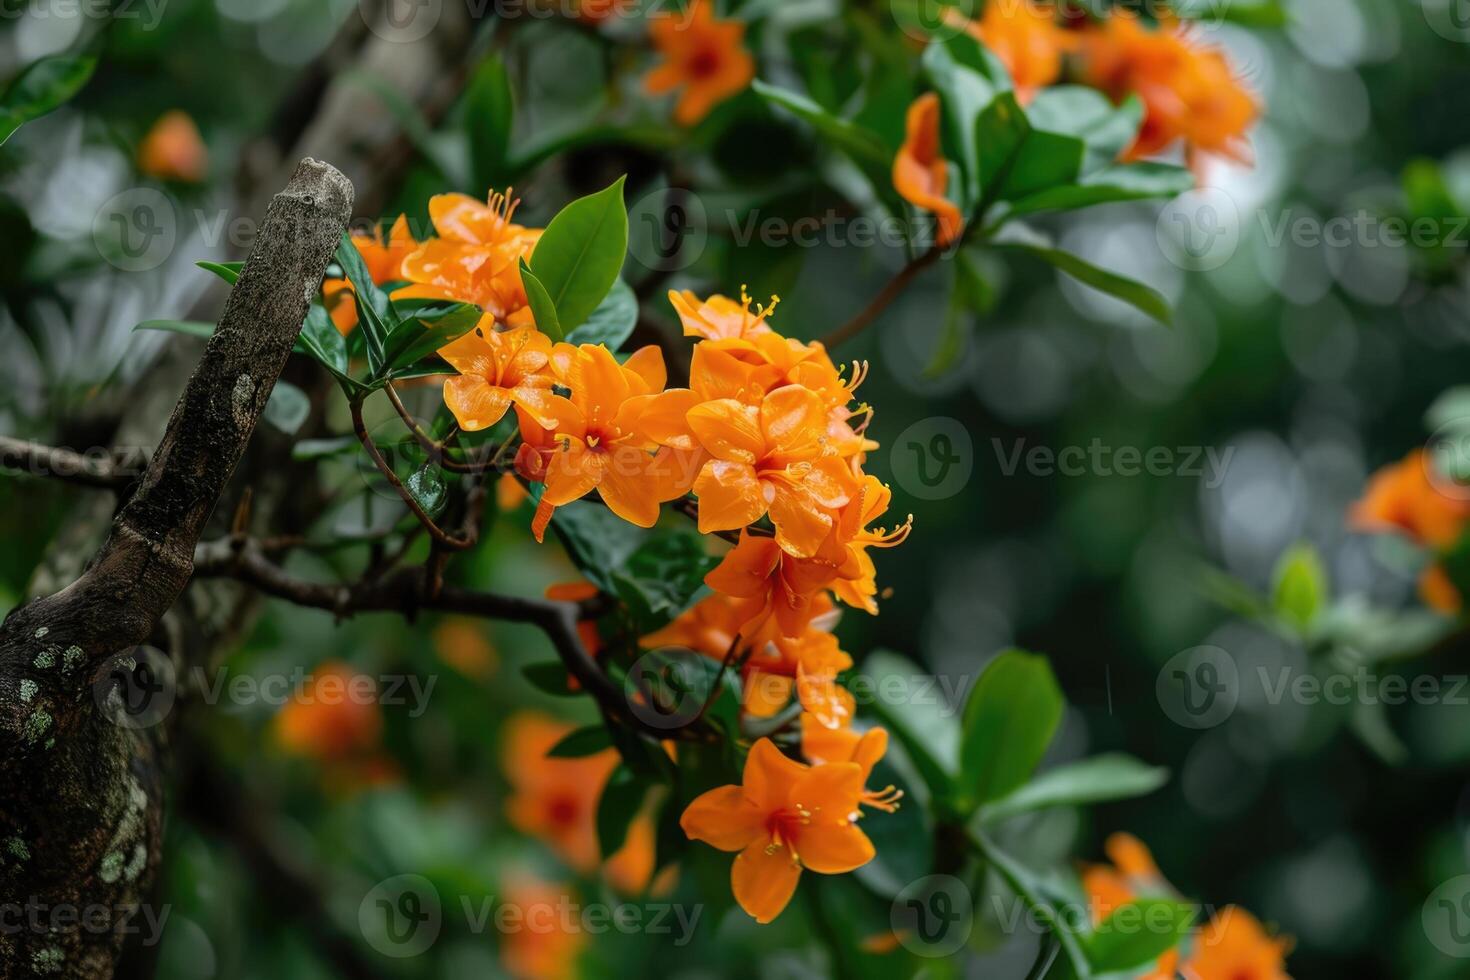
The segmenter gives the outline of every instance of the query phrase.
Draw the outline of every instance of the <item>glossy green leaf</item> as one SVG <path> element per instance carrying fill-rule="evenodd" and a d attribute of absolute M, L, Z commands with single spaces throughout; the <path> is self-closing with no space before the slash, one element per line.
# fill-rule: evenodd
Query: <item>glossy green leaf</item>
<path fill-rule="evenodd" d="M 1194 188 L 1194 175 L 1185 168 L 1169 164 L 1143 162 L 1132 164 L 1120 164 L 1104 168 L 1083 177 L 1078 183 L 1056 186 L 1026 196 L 1014 202 L 1010 214 L 1019 215 L 1048 210 L 1069 210 L 1113 202 L 1173 197 Z"/>
<path fill-rule="evenodd" d="M 1135 94 L 1117 106 L 1098 89 L 1074 85 L 1059 85 L 1042 88 L 1025 108 L 1026 116 L 1034 129 L 1078 138 L 1083 141 L 1086 149 L 1082 170 L 1083 175 L 1114 164 L 1133 142 L 1142 124 L 1144 109 L 1142 102 Z"/>
<path fill-rule="evenodd" d="M 4 144 L 22 125 L 51 112 L 75 96 L 91 78 L 97 64 L 96 57 L 88 55 L 59 55 L 40 59 L 28 66 L 7 85 L 0 97 L 0 145 Z"/>
<path fill-rule="evenodd" d="M 879 651 L 869 656 L 862 666 L 862 673 L 878 695 L 864 705 L 889 731 L 912 763 L 936 807 L 945 805 L 955 792 L 956 748 L 959 740 L 955 718 L 933 699 L 910 698 L 892 701 L 882 696 L 887 678 L 896 678 L 898 684 L 907 684 L 910 691 L 920 678 L 931 676 L 907 658 L 885 651 Z"/>
<path fill-rule="evenodd" d="M 1086 147 L 1083 141 L 1074 136 L 1043 131 L 1033 127 L 1013 93 L 999 94 L 982 112 L 975 127 L 981 193 L 985 201 L 1016 200 L 1055 186 L 1074 183 L 1080 174 Z"/>
<path fill-rule="evenodd" d="M 481 309 L 473 304 L 465 303 L 434 315 L 413 317 L 400 324 L 389 337 L 385 352 L 390 372 L 410 367 L 476 328 L 483 316 Z"/>
<path fill-rule="evenodd" d="M 1064 711 L 1064 700 L 1048 662 L 1043 656 L 1012 650 L 1000 654 L 985 669 L 970 694 L 964 712 L 960 758 L 960 798 L 965 811 L 1011 794 L 1030 778 L 1054 737 Z"/>
<path fill-rule="evenodd" d="M 1060 250 L 1024 244 L 1010 243 L 993 246 L 999 249 L 1024 253 L 1046 262 L 1083 283 L 1126 302 L 1165 325 L 1170 325 L 1172 318 L 1172 312 L 1166 299 L 1151 287 L 1097 267 L 1075 255 Z"/>
<path fill-rule="evenodd" d="M 574 344 L 602 344 L 614 352 L 618 352 L 636 327 L 639 312 L 637 296 L 624 280 L 618 279 L 602 302 L 583 324 L 567 333 L 567 342 Z"/>
<path fill-rule="evenodd" d="M 1118 907 L 1085 939 L 1085 952 L 1092 967 L 1096 973 L 1110 973 L 1138 968 L 1153 963 L 1163 954 L 1178 945 L 1192 924 L 1195 916 L 1195 907 L 1168 899 L 1144 898 Z"/>
<path fill-rule="evenodd" d="M 133 330 L 153 330 L 180 333 L 207 339 L 212 336 L 216 328 L 216 324 L 197 321 L 186 321 L 157 319 L 145 321 L 136 325 Z"/>
<path fill-rule="evenodd" d="M 293 350 L 311 357 L 330 371 L 340 380 L 352 381 L 347 373 L 349 367 L 346 342 L 332 321 L 329 313 L 317 302 L 310 305 L 301 330 Z"/>
<path fill-rule="evenodd" d="M 535 322 L 536 329 L 556 342 L 564 341 L 565 337 L 559 318 L 556 306 L 547 289 L 522 258 L 519 262 L 519 269 L 522 281 Z"/>
<path fill-rule="evenodd" d="M 986 61 L 987 54 L 969 34 L 960 34 L 931 42 L 924 50 L 922 63 L 930 82 L 940 95 L 948 146 L 960 168 L 965 192 L 961 200 L 961 208 L 968 208 L 980 198 L 981 176 L 976 130 L 983 112 L 1005 88 L 994 81 Z"/>
<path fill-rule="evenodd" d="M 547 756 L 553 758 L 578 758 L 593 755 L 612 747 L 613 743 L 606 726 L 601 724 L 596 724 L 577 729 L 565 736 L 547 752 Z"/>
<path fill-rule="evenodd" d="M 563 332 L 581 325 L 604 300 L 618 277 L 627 254 L 628 222 L 623 196 L 624 177 L 604 190 L 572 202 L 553 218 L 538 241 L 530 262 L 531 271 L 554 306 L 558 331 Z"/>
<path fill-rule="evenodd" d="M 1327 603 L 1329 590 L 1326 573 L 1318 553 L 1311 545 L 1303 543 L 1290 548 L 1283 554 L 1273 573 L 1272 607 L 1276 615 L 1299 630 L 1304 630 L 1311 625 Z"/>
<path fill-rule="evenodd" d="M 421 508 L 431 517 L 437 516 L 444 508 L 447 502 L 447 489 L 442 474 L 437 466 L 431 463 L 427 463 L 411 474 L 405 482 L 406 488 Z"/>
<path fill-rule="evenodd" d="M 702 592 L 704 577 L 719 561 L 709 555 L 704 541 L 698 533 L 672 532 L 653 534 L 629 556 L 624 566 L 611 572 L 611 581 L 617 594 L 624 602 L 641 636 L 661 628 L 689 607 Z"/>
<path fill-rule="evenodd" d="M 994 823 L 1021 814 L 1059 806 L 1079 806 L 1146 795 L 1166 784 L 1169 774 L 1167 769 L 1148 765 L 1131 756 L 1120 754 L 1105 754 L 1051 769 L 1038 775 L 1011 793 L 984 806 L 980 814 L 986 823 Z"/>
<path fill-rule="evenodd" d="M 475 188 L 497 187 L 507 178 L 506 167 L 514 118 L 514 99 L 507 72 L 502 62 L 494 56 L 488 56 L 477 67 L 464 95 L 464 126 L 468 136 L 471 174 Z"/>
<path fill-rule="evenodd" d="M 207 261 L 200 261 L 195 264 L 200 268 L 215 274 L 232 286 L 237 282 L 244 265 L 243 262 L 218 263 Z"/>
<path fill-rule="evenodd" d="M 647 788 L 646 783 L 632 772 L 626 764 L 619 764 L 603 787 L 596 814 L 596 828 L 600 852 L 604 860 L 614 855 L 625 843 L 629 828 L 641 809 Z"/>
<path fill-rule="evenodd" d="M 388 296 L 373 281 L 358 250 L 351 240 L 350 235 L 345 234 L 336 251 L 336 259 L 351 284 L 359 317 L 357 329 L 363 342 L 373 376 L 377 377 L 385 365 L 385 342 L 394 321 Z"/>

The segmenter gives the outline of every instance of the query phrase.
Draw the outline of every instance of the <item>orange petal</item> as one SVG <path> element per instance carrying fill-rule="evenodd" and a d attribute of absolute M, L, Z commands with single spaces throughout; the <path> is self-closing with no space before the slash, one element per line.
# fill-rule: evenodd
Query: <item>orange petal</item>
<path fill-rule="evenodd" d="M 743 707 L 751 715 L 762 718 L 770 717 L 783 709 L 790 701 L 794 681 L 793 677 L 753 670 L 747 673 L 743 686 Z"/>
<path fill-rule="evenodd" d="M 765 815 L 745 798 L 742 788 L 737 785 L 727 785 L 707 791 L 690 803 L 680 818 L 680 826 L 690 839 L 700 840 L 724 851 L 739 851 L 764 835 Z"/>
<path fill-rule="evenodd" d="M 706 450 L 719 459 L 752 464 L 764 454 L 765 446 L 760 427 L 760 412 L 754 407 L 743 404 L 733 399 L 720 399 L 695 406 L 686 416 L 691 430 Z"/>
<path fill-rule="evenodd" d="M 773 482 L 774 494 L 769 506 L 770 517 L 776 529 L 776 538 L 781 548 L 793 556 L 805 558 L 815 555 L 826 539 L 833 523 L 832 515 L 823 510 L 811 495 L 800 488 L 795 488 L 784 482 Z"/>
<path fill-rule="evenodd" d="M 606 461 L 598 486 L 603 500 L 616 515 L 640 527 L 652 527 L 658 520 L 660 509 L 657 481 L 650 480 L 647 475 L 653 456 L 639 449 L 619 445 L 606 455 Z"/>
<path fill-rule="evenodd" d="M 815 872 L 825 874 L 839 874 L 849 872 L 871 861 L 875 854 L 873 843 L 855 823 L 844 821 L 834 825 L 812 825 L 804 827 L 798 839 L 797 845 L 803 866 Z"/>
<path fill-rule="evenodd" d="M 780 549 L 772 538 L 751 536 L 743 532 L 740 541 L 726 556 L 720 565 L 707 574 L 704 582 L 715 591 L 742 598 L 760 595 L 768 591 L 770 577 L 780 561 Z"/>
<path fill-rule="evenodd" d="M 759 410 L 760 431 L 770 449 L 788 458 L 809 458 L 819 451 L 821 437 L 826 431 L 826 410 L 819 397 L 808 388 L 798 385 L 786 385 L 766 395 Z"/>
<path fill-rule="evenodd" d="M 707 462 L 692 486 L 699 499 L 699 531 L 703 533 L 743 528 L 759 519 L 767 510 L 762 487 L 754 468 L 748 464 L 717 459 Z"/>
<path fill-rule="evenodd" d="M 785 847 L 769 846 L 765 838 L 750 843 L 737 857 L 732 865 L 731 880 L 733 894 L 742 909 L 762 924 L 769 923 L 777 917 L 790 901 L 800 877 L 801 867 Z"/>
<path fill-rule="evenodd" d="M 745 795 L 755 806 L 765 812 L 773 812 L 787 804 L 793 788 L 810 769 L 806 766 L 787 757 L 767 738 L 761 738 L 753 745 L 745 763 L 742 778 Z"/>
<path fill-rule="evenodd" d="M 632 354 L 622 365 L 625 370 L 633 372 L 647 384 L 649 393 L 662 392 L 668 379 L 661 349 L 655 345 L 647 345 Z"/>
<path fill-rule="evenodd" d="M 564 441 L 563 448 L 553 453 L 547 464 L 543 500 L 555 506 L 561 506 L 579 499 L 595 487 L 603 478 L 606 461 L 605 454 L 589 451 L 581 440 L 573 438 Z"/>
<path fill-rule="evenodd" d="M 446 379 L 443 388 L 445 404 L 454 415 L 461 428 L 470 432 L 482 430 L 493 426 L 503 418 L 511 404 L 511 393 L 505 389 L 491 385 L 484 377 L 472 375 L 459 375 Z"/>
<path fill-rule="evenodd" d="M 698 404 L 699 399 L 694 392 L 688 389 L 671 389 L 655 395 L 644 409 L 639 420 L 640 434 L 659 444 L 684 449 L 693 449 L 697 445 L 687 421 L 687 413 Z"/>

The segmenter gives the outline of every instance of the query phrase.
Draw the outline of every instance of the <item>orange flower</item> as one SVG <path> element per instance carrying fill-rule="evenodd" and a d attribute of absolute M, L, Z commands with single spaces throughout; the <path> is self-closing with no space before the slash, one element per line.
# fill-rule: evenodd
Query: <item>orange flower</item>
<path fill-rule="evenodd" d="M 1289 980 L 1284 965 L 1284 958 L 1291 945 L 1289 940 L 1269 935 L 1250 912 L 1235 906 L 1226 906 L 1198 934 L 1191 954 L 1183 964 L 1182 973 L 1192 980 Z"/>
<path fill-rule="evenodd" d="M 875 726 L 860 734 L 847 727 L 828 727 L 810 713 L 804 713 L 801 720 L 803 755 L 813 764 L 852 762 L 860 767 L 865 785 L 870 778 L 873 769 L 886 753 L 889 736 L 885 728 Z M 889 813 L 896 811 L 904 792 L 890 785 L 878 791 L 864 789 L 860 804 Z"/>
<path fill-rule="evenodd" d="M 333 661 L 322 664 L 287 704 L 283 706 L 274 718 L 275 736 L 280 745 L 291 753 L 310 757 L 322 762 L 335 762 L 374 752 L 380 743 L 383 724 L 380 707 L 376 699 L 376 683 L 372 678 L 358 674 L 346 663 Z"/>
<path fill-rule="evenodd" d="M 467 677 L 483 680 L 494 672 L 497 661 L 495 650 L 486 635 L 485 629 L 481 621 L 467 617 L 448 617 L 433 631 L 433 644 L 439 658 Z"/>
<path fill-rule="evenodd" d="M 552 511 L 597 489 L 606 505 L 618 516 L 641 527 L 651 527 L 658 520 L 660 504 L 685 494 L 691 481 L 693 467 L 674 450 L 661 447 L 649 434 L 643 419 L 654 395 L 662 391 L 666 378 L 660 349 L 645 346 L 621 365 L 604 346 L 585 345 L 566 349 L 570 356 L 565 371 L 571 397 L 554 396 L 533 402 L 516 399 L 524 443 L 516 463 L 525 478 L 545 483 L 534 528 L 540 541 Z"/>
<path fill-rule="evenodd" d="M 682 86 L 683 90 L 675 106 L 674 119 L 681 125 L 689 126 L 699 122 L 719 103 L 744 90 L 755 75 L 754 60 L 743 46 L 744 23 L 715 19 L 709 0 L 694 0 L 683 14 L 665 13 L 650 18 L 651 39 L 666 60 L 645 76 L 645 88 L 652 94 L 664 94 Z"/>
<path fill-rule="evenodd" d="M 513 402 L 533 407 L 547 405 L 552 398 L 553 377 L 549 368 L 552 346 L 550 339 L 529 326 L 499 332 L 494 327 L 494 319 L 487 314 L 477 328 L 440 349 L 439 354 L 459 373 L 444 382 L 443 391 L 445 403 L 463 430 L 471 432 L 492 427 L 502 419 Z"/>
<path fill-rule="evenodd" d="M 945 196 L 948 183 L 948 164 L 942 154 L 940 142 L 940 103 L 937 95 L 931 92 L 920 95 L 907 110 L 905 139 L 893 163 L 892 176 L 894 187 L 903 198 L 917 207 L 934 213 L 939 223 L 937 245 L 943 247 L 955 240 L 963 226 L 963 217 L 958 207 Z"/>
<path fill-rule="evenodd" d="M 742 292 L 742 299 L 740 303 L 722 295 L 715 294 L 702 301 L 691 291 L 678 292 L 670 290 L 668 296 L 680 318 L 684 335 L 716 340 L 743 339 L 772 332 L 765 319 L 778 305 L 780 297 L 773 296 L 769 306 L 759 308 L 753 315 L 750 309 L 751 299 Z"/>
<path fill-rule="evenodd" d="M 1199 151 L 1244 161 L 1248 154 L 1244 134 L 1260 113 L 1255 100 L 1235 76 L 1221 50 L 1194 42 L 1187 29 L 1176 22 L 1161 23 L 1157 29 L 1145 28 L 1134 14 L 1118 11 L 1084 31 L 1084 78 L 1118 102 L 1135 92 L 1145 104 L 1144 122 L 1135 143 L 1123 155 L 1130 160 L 1153 155 L 1182 140 L 1191 161 Z"/>
<path fill-rule="evenodd" d="M 837 578 L 843 555 L 835 563 L 830 554 L 804 560 L 790 555 L 771 537 L 753 535 L 743 530 L 738 543 L 705 578 L 705 583 L 717 592 L 742 600 L 737 617 L 747 631 L 757 629 L 772 615 L 781 636 L 800 638 L 821 610 L 824 592 Z"/>
<path fill-rule="evenodd" d="M 843 510 L 834 533 L 847 550 L 847 559 L 840 576 L 831 587 L 840 600 L 856 608 L 861 608 L 873 615 L 877 613 L 876 568 L 866 549 L 894 547 L 906 540 L 912 529 L 913 516 L 909 515 L 907 521 L 889 531 L 881 528 L 870 531 L 867 526 L 887 512 L 892 495 L 891 489 L 869 474 L 864 480 L 861 492 Z"/>
<path fill-rule="evenodd" d="M 507 819 L 519 831 L 546 841 L 576 872 L 587 875 L 598 867 L 599 853 L 595 823 L 597 806 L 606 782 L 619 761 L 615 750 L 609 749 L 582 758 L 548 758 L 548 751 L 573 730 L 572 726 L 536 712 L 518 712 L 508 720 L 503 737 L 502 766 L 513 792 L 506 803 Z M 628 891 L 641 891 L 653 869 L 651 851 L 645 859 L 639 856 L 644 850 L 630 827 L 629 842 L 607 860 L 614 883 Z M 647 814 L 640 814 L 634 823 L 652 820 Z M 623 857 L 631 845 L 636 852 L 630 857 Z"/>
<path fill-rule="evenodd" d="M 1181 963 L 1178 948 L 1164 953 L 1143 980 L 1171 980 L 1181 974 L 1190 980 L 1290 980 L 1284 970 L 1284 956 L 1290 945 L 1289 940 L 1268 936 L 1254 917 L 1238 907 L 1228 906 L 1201 929 L 1195 937 L 1190 955 Z M 1094 925 L 1099 924 L 1120 907 L 1140 897 L 1154 897 L 1172 894 L 1172 889 L 1160 873 L 1146 845 L 1129 834 L 1114 834 L 1106 841 L 1105 850 L 1115 866 L 1100 865 L 1086 868 L 1082 876 L 1084 888 L 1088 895 Z"/>
<path fill-rule="evenodd" d="M 818 395 L 801 385 L 787 385 L 766 395 L 758 407 L 729 398 L 701 403 L 687 412 L 686 421 L 700 445 L 712 457 L 702 468 L 692 487 L 700 502 L 699 530 L 704 533 L 742 528 L 769 514 L 780 546 L 796 557 L 811 557 L 833 527 L 833 511 L 849 501 L 853 484 L 851 470 L 834 454 L 828 454 L 823 446 L 828 414 Z"/>
<path fill-rule="evenodd" d="M 864 773 L 856 763 L 834 763 L 810 767 L 785 757 L 768 738 L 757 740 L 745 762 L 742 784 L 721 786 L 696 798 L 683 813 L 680 823 L 687 836 L 708 843 L 722 851 L 740 851 L 732 866 L 732 890 L 739 905 L 760 923 L 769 923 L 785 908 L 794 892 L 803 867 L 821 874 L 843 874 L 867 863 L 874 855 L 873 845 L 857 825 Z"/>
<path fill-rule="evenodd" d="M 1390 530 L 1402 531 L 1419 544 L 1436 549 L 1445 549 L 1458 541 L 1470 516 L 1470 500 L 1449 495 L 1435 481 L 1432 458 L 1422 449 L 1415 449 L 1399 462 L 1381 468 L 1370 480 L 1363 494 L 1350 511 L 1348 524 L 1357 530 L 1375 532 Z"/>
<path fill-rule="evenodd" d="M 507 193 L 492 193 L 487 204 L 462 194 L 442 194 L 432 198 L 428 209 L 439 238 L 427 241 L 403 259 L 402 276 L 414 284 L 394 292 L 394 298 L 435 298 L 474 303 L 499 322 L 512 326 L 534 325 L 519 271 L 519 259 L 529 257 L 542 231 L 521 226 L 511 221 L 518 203 Z"/>
<path fill-rule="evenodd" d="M 196 124 L 188 114 L 178 109 L 166 113 L 157 120 L 141 142 L 138 149 L 138 164 L 143 173 L 162 180 L 197 183 L 205 179 L 208 168 L 208 152 Z"/>
<path fill-rule="evenodd" d="M 1061 74 L 1063 54 L 1076 48 L 1077 35 L 1058 24 L 1056 5 L 1044 0 L 995 0 L 986 3 L 982 17 L 978 22 L 968 22 L 967 29 L 999 59 L 1013 79 L 1017 99 L 1023 104 L 1028 103 L 1038 89 L 1053 84 Z"/>
<path fill-rule="evenodd" d="M 554 884 L 520 872 L 503 883 L 502 905 L 519 910 L 519 928 L 503 930 L 500 946 L 501 960 L 508 972 L 520 980 L 564 980 L 577 975 L 577 961 L 586 944 L 586 934 L 579 929 L 569 929 L 564 911 L 573 896 L 569 886 Z"/>
<path fill-rule="evenodd" d="M 1420 577 L 1418 584 L 1418 590 L 1421 600 L 1430 608 L 1447 615 L 1458 615 L 1464 605 L 1461 595 L 1442 564 L 1436 563 L 1425 568 Z"/>
<path fill-rule="evenodd" d="M 352 233 L 351 240 L 359 253 L 373 282 L 379 286 L 405 279 L 402 269 L 404 259 L 420 246 L 409 229 L 406 215 L 400 215 L 392 227 L 387 242 L 383 240 L 381 227 L 374 227 L 372 234 Z M 358 319 L 351 283 L 344 279 L 327 279 L 323 286 L 324 301 L 338 330 L 345 335 L 356 326 Z"/>

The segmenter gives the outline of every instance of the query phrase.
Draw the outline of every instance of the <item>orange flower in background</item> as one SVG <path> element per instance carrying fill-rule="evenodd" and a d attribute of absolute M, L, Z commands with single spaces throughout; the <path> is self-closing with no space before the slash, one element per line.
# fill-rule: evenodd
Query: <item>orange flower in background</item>
<path fill-rule="evenodd" d="M 395 292 L 394 298 L 448 299 L 476 304 L 498 322 L 511 326 L 534 326 L 519 271 L 519 260 L 530 256 L 542 230 L 523 227 L 512 221 L 518 202 L 507 193 L 491 193 L 487 204 L 463 194 L 444 194 L 433 197 L 429 204 L 430 217 L 439 237 L 425 242 L 403 259 L 402 277 L 413 284 Z"/>
<path fill-rule="evenodd" d="M 498 659 L 481 620 L 465 617 L 450 617 L 443 620 L 433 631 L 433 645 L 440 659 L 467 677 L 474 679 L 483 679 L 494 673 Z"/>
<path fill-rule="evenodd" d="M 1182 963 L 1179 949 L 1171 949 L 1158 959 L 1153 970 L 1143 976 L 1143 980 L 1171 980 L 1180 974 L 1190 980 L 1290 980 L 1284 969 L 1284 958 L 1291 945 L 1289 940 L 1268 935 L 1257 920 L 1243 909 L 1228 905 L 1208 923 L 1199 928 Z M 1171 897 L 1175 892 L 1163 877 L 1146 845 L 1130 834 L 1110 835 L 1104 849 L 1114 864 L 1085 867 L 1081 880 L 1088 897 L 1094 926 L 1101 923 L 1118 908 L 1141 897 Z"/>
<path fill-rule="evenodd" d="M 352 233 L 351 240 L 359 253 L 374 284 L 381 286 L 404 279 L 402 268 L 404 259 L 420 246 L 409 229 L 406 215 L 400 215 L 392 227 L 388 239 L 384 242 L 381 227 L 374 227 L 372 234 Z M 355 327 L 359 319 L 350 281 L 343 279 L 327 279 L 323 286 L 324 301 L 338 330 L 345 335 Z"/>
<path fill-rule="evenodd" d="M 206 178 L 208 167 L 208 152 L 197 126 L 188 114 L 180 110 L 174 110 L 166 113 L 158 119 L 139 144 L 137 157 L 140 170 L 145 174 L 163 180 L 198 184 Z"/>
<path fill-rule="evenodd" d="M 1470 500 L 1446 493 L 1447 483 L 1436 484 L 1433 458 L 1423 449 L 1415 449 L 1398 462 L 1383 467 L 1372 476 L 1362 496 L 1353 506 L 1349 514 L 1349 525 L 1357 530 L 1373 532 L 1398 531 L 1405 533 L 1418 544 L 1435 549 L 1445 549 L 1458 541 L 1470 516 Z"/>
<path fill-rule="evenodd" d="M 383 721 L 376 695 L 376 682 L 370 677 L 359 674 L 344 662 L 331 661 L 321 665 L 274 718 L 276 740 L 287 751 L 325 762 L 341 760 L 375 751 L 381 742 Z"/>
<path fill-rule="evenodd" d="M 963 226 L 963 217 L 958 207 L 944 195 L 948 186 L 948 164 L 942 154 L 940 140 L 940 103 L 937 95 L 931 92 L 920 95 L 907 110 L 905 139 L 893 163 L 892 176 L 894 187 L 903 198 L 917 207 L 934 213 L 938 221 L 937 245 L 943 247 L 955 240 Z"/>
<path fill-rule="evenodd" d="M 517 830 L 545 841 L 576 872 L 587 875 L 597 868 L 600 860 L 595 820 L 597 807 L 607 780 L 619 761 L 613 748 L 579 758 L 552 758 L 547 753 L 575 728 L 538 712 L 520 712 L 508 719 L 503 734 L 502 768 L 513 790 L 506 804 L 507 819 Z M 640 891 L 653 871 L 652 853 L 638 842 L 647 840 L 630 829 L 628 843 L 608 860 L 608 867 L 616 866 L 616 883 L 627 891 Z M 645 812 L 633 822 L 652 820 Z M 623 855 L 630 847 L 635 851 L 629 858 Z"/>
<path fill-rule="evenodd" d="M 532 407 L 546 405 L 552 397 L 553 377 L 549 368 L 552 348 L 550 339 L 529 326 L 499 332 L 494 327 L 494 320 L 487 314 L 478 327 L 439 350 L 439 355 L 460 373 L 444 381 L 443 392 L 445 402 L 462 430 L 473 432 L 492 427 L 504 417 L 513 402 Z"/>
<path fill-rule="evenodd" d="M 666 378 L 661 352 L 654 346 L 645 347 L 620 364 L 603 346 L 585 345 L 567 349 L 569 360 L 565 371 L 571 397 L 555 395 L 533 405 L 521 400 L 517 405 L 524 443 L 516 462 L 525 478 L 545 483 L 537 514 L 538 541 L 553 510 L 598 489 L 604 503 L 618 516 L 640 527 L 651 527 L 658 520 L 660 504 L 683 495 L 693 478 L 693 467 L 650 437 L 643 418 L 655 394 L 662 392 Z"/>
<path fill-rule="evenodd" d="M 577 975 L 577 961 L 587 942 L 585 933 L 578 929 L 569 929 L 563 911 L 574 898 L 570 886 L 552 883 L 525 873 L 517 873 L 503 882 L 501 904 L 518 910 L 519 928 L 502 930 L 500 944 L 500 957 L 507 971 L 520 980 L 566 980 Z"/>
<path fill-rule="evenodd" d="M 856 825 L 862 793 L 863 772 L 856 763 L 834 763 L 810 767 L 785 757 L 768 738 L 756 741 L 746 760 L 741 784 L 719 787 L 696 798 L 685 810 L 679 823 L 687 836 L 726 851 L 739 851 L 730 874 L 735 901 L 761 924 L 771 922 L 789 904 L 803 868 L 822 874 L 843 874 L 867 863 L 874 855 L 873 844 Z"/>
<path fill-rule="evenodd" d="M 716 19 L 710 0 L 694 0 L 683 13 L 664 13 L 650 18 L 649 26 L 652 42 L 666 60 L 646 75 L 644 81 L 646 90 L 655 96 L 683 88 L 674 109 L 674 120 L 681 125 L 690 126 L 699 122 L 718 104 L 744 90 L 755 75 L 755 61 L 742 44 L 746 26 L 738 21 Z"/>
<path fill-rule="evenodd" d="M 1013 80 L 1017 99 L 1023 104 L 1028 103 L 1038 89 L 1053 84 L 1061 75 L 1063 55 L 1077 47 L 1077 35 L 1058 24 L 1056 5 L 1042 0 L 992 0 L 986 3 L 980 21 L 968 22 L 967 29 L 999 59 Z"/>
<path fill-rule="evenodd" d="M 1425 605 L 1438 612 L 1448 615 L 1458 615 L 1463 607 L 1463 601 L 1459 591 L 1442 564 L 1435 563 L 1429 566 L 1421 573 L 1418 584 L 1418 593 Z"/>
<path fill-rule="evenodd" d="M 1235 906 L 1226 906 L 1197 935 L 1191 955 L 1183 962 L 1182 973 L 1191 980 L 1290 980 L 1284 966 L 1284 959 L 1291 945 L 1289 940 L 1269 935 L 1256 918 L 1247 911 Z"/>
<path fill-rule="evenodd" d="M 1128 161 L 1155 154 L 1182 140 L 1192 164 L 1200 153 L 1223 156 L 1243 162 L 1249 158 L 1245 135 L 1260 113 L 1255 99 L 1236 77 L 1222 51 L 1193 40 L 1188 29 L 1177 22 L 1163 22 L 1155 29 L 1144 27 L 1136 15 L 1123 11 L 1116 11 L 1083 31 L 1083 74 L 1086 81 L 1119 102 L 1135 92 L 1145 105 L 1144 120 L 1136 141 L 1123 155 Z"/>

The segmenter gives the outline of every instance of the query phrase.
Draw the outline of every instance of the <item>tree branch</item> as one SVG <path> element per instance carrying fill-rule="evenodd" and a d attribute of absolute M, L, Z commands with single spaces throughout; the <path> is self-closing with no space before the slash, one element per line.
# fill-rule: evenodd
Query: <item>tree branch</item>
<path fill-rule="evenodd" d="M 0 795 L 0 837 L 12 842 L 0 873 L 0 893 L 38 911 L 45 922 L 54 909 L 135 906 L 148 894 L 160 859 L 162 778 L 158 748 L 146 733 L 115 723 L 91 688 L 113 657 L 154 637 L 162 618 L 191 579 L 195 544 L 247 444 L 296 339 L 310 300 L 351 216 L 352 186 L 330 166 L 305 159 L 286 189 L 272 201 L 253 250 L 137 488 L 113 521 L 110 535 L 89 567 L 71 586 L 14 610 L 0 626 L 0 784 L 13 790 Z M 112 977 L 126 934 L 121 919 L 108 931 L 34 929 L 0 936 L 0 979 L 49 973 L 84 978 Z"/>
<path fill-rule="evenodd" d="M 138 477 L 147 461 L 147 454 L 142 451 L 110 451 L 101 457 L 0 435 L 0 467 L 20 471 L 31 475 L 52 478 L 92 488 L 122 491 Z"/>
<path fill-rule="evenodd" d="M 830 350 L 860 333 L 890 306 L 919 273 L 935 262 L 946 251 L 935 245 L 905 265 L 857 315 L 822 338 L 821 343 Z"/>

